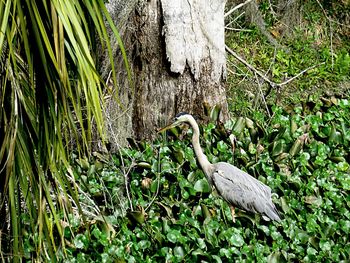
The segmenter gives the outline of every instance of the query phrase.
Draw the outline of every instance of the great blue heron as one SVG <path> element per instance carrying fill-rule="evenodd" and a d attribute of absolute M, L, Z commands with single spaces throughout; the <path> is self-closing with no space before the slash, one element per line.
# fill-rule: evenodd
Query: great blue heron
<path fill-rule="evenodd" d="M 193 131 L 192 142 L 194 150 L 201 167 L 205 174 L 210 186 L 214 185 L 221 197 L 231 205 L 231 210 L 233 215 L 233 222 L 234 220 L 234 210 L 233 205 L 247 211 L 262 214 L 263 216 L 276 221 L 281 221 L 276 208 L 271 199 L 271 189 L 267 186 L 247 173 L 232 165 L 226 162 L 210 163 L 201 148 L 199 140 L 200 133 L 198 125 L 193 116 L 187 113 L 180 113 L 175 118 L 173 123 L 159 130 L 161 132 L 177 126 L 182 123 L 186 122 L 192 127 Z"/>

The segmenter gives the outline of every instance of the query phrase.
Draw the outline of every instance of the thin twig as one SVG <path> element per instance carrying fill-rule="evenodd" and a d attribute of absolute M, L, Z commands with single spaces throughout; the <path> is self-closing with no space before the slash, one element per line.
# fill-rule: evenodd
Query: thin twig
<path fill-rule="evenodd" d="M 274 84 L 279 87 L 280 87 L 284 85 L 285 85 L 298 77 L 308 71 L 321 65 L 325 64 L 325 62 L 321 62 L 323 63 L 320 63 L 316 65 L 311 66 L 303 70 L 296 75 L 283 82 L 278 84 L 279 83 Z"/>
<path fill-rule="evenodd" d="M 2 230 L 0 230 L 0 253 L 2 261 L 2 262 L 6 262 L 5 261 L 3 253 L 2 247 L 1 247 L 3 242 L 2 241 Z"/>
<path fill-rule="evenodd" d="M 95 216 L 96 216 L 101 213 L 99 208 L 86 192 L 87 191 L 83 191 L 80 187 L 79 184 L 77 184 L 74 178 L 73 173 L 69 168 L 67 175 L 66 173 L 66 176 L 70 181 L 77 189 L 79 193 L 85 196 L 85 200 L 86 200 L 95 206 L 90 206 L 86 203 L 83 204 L 92 209 L 90 210 L 94 210 L 96 214 Z M 76 203 L 75 203 L 73 199 L 70 195 L 68 196 L 70 200 L 74 205 L 76 207 L 78 207 Z"/>
<path fill-rule="evenodd" d="M 246 0 L 245 2 L 237 5 L 225 14 L 224 17 L 227 17 L 228 16 L 238 9 L 252 1 L 253 0 Z"/>
<path fill-rule="evenodd" d="M 231 27 L 225 26 L 225 29 L 228 30 L 240 32 L 251 32 L 254 30 L 246 29 L 233 28 Z"/>
<path fill-rule="evenodd" d="M 157 187 L 156 192 L 151 201 L 145 209 L 145 211 L 147 211 L 153 203 L 158 195 L 159 191 L 160 183 L 161 165 L 160 154 L 160 149 L 158 152 L 158 165 L 157 182 Z"/>
<path fill-rule="evenodd" d="M 296 75 L 281 83 L 277 83 L 271 80 L 258 70 L 256 69 L 245 60 L 242 58 L 236 53 L 226 45 L 226 50 L 238 60 L 255 73 L 260 76 L 260 77 L 271 85 L 271 87 L 276 88 L 276 87 L 279 88 L 287 84 L 306 72 L 321 65 L 325 64 L 325 62 L 320 63 L 316 65 L 311 66 L 303 70 Z"/>
<path fill-rule="evenodd" d="M 260 95 L 264 104 L 269 117 L 271 118 L 271 114 L 269 109 L 264 95 L 262 90 L 260 82 L 255 72 L 255 75 L 257 82 L 259 90 Z"/>
<path fill-rule="evenodd" d="M 316 0 L 316 1 L 321 8 L 324 14 L 327 19 L 328 20 L 337 24 L 344 27 L 350 27 L 350 26 L 339 22 L 336 20 L 335 20 L 328 16 L 325 10 L 322 5 L 319 1 L 320 0 Z"/>
<path fill-rule="evenodd" d="M 322 5 L 319 1 L 320 0 L 316 0 L 316 1 L 322 10 L 325 16 L 329 23 L 330 33 L 330 46 L 331 56 L 332 70 L 334 66 L 334 60 L 333 43 L 333 37 L 332 22 L 336 23 L 338 22 L 334 20 L 329 17 L 328 16 L 325 10 Z M 339 23 L 338 23 L 339 25 L 344 26 L 343 24 Z"/>
<path fill-rule="evenodd" d="M 130 205 L 131 211 L 134 211 L 132 203 L 131 196 L 129 191 L 128 180 L 128 176 L 131 170 L 134 166 L 135 166 L 134 161 L 130 166 L 127 172 L 123 171 L 124 175 L 125 185 L 127 195 Z M 123 167 L 124 169 L 124 164 Z M 123 164 L 123 161 L 122 162 Z"/>
<path fill-rule="evenodd" d="M 236 53 L 226 45 L 225 46 L 226 50 L 238 60 L 251 70 L 257 74 L 272 86 L 277 85 L 274 82 L 269 79 L 262 73 L 256 69 L 246 61 L 242 58 Z"/>

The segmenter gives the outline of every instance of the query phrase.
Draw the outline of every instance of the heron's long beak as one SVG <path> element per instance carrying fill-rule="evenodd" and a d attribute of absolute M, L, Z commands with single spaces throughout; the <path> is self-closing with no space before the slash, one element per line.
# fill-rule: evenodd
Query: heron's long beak
<path fill-rule="evenodd" d="M 176 121 L 175 122 L 164 127 L 158 130 L 158 133 L 160 133 L 173 128 L 179 125 L 181 123 Z"/>

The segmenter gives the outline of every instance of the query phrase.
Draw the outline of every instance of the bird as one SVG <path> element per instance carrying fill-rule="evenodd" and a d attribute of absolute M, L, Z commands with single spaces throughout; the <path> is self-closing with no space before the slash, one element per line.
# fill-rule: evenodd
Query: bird
<path fill-rule="evenodd" d="M 193 131 L 192 139 L 192 143 L 195 154 L 210 186 L 215 187 L 219 195 L 230 205 L 233 222 L 235 222 L 235 216 L 234 212 L 236 207 L 246 211 L 261 214 L 264 220 L 282 222 L 278 212 L 278 211 L 271 198 L 271 188 L 247 173 L 233 165 L 226 162 L 210 163 L 207 157 L 204 153 L 200 145 L 200 132 L 198 124 L 192 115 L 186 112 L 182 112 L 176 115 L 172 123 L 160 129 L 158 132 L 162 132 L 175 127 L 183 123 L 188 123 L 191 127 Z"/>

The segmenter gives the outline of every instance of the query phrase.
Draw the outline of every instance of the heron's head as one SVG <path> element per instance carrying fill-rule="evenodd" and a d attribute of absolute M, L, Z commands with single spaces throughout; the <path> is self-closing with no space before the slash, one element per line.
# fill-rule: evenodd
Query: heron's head
<path fill-rule="evenodd" d="M 174 118 L 172 123 L 160 129 L 158 132 L 162 132 L 180 125 L 182 123 L 188 122 L 186 123 L 188 123 L 192 120 L 190 119 L 194 119 L 192 115 L 188 113 L 184 112 L 180 112 L 182 113 L 177 114 Z"/>

